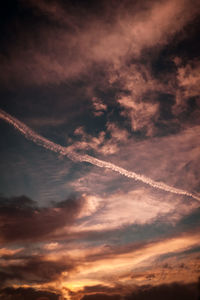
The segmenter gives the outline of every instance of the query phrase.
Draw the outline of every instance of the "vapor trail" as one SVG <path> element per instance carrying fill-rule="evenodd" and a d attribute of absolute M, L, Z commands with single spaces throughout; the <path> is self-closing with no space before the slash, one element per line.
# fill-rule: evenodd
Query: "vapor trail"
<path fill-rule="evenodd" d="M 12 125 L 16 129 L 28 139 L 41 146 L 45 148 L 65 156 L 74 161 L 87 162 L 93 165 L 103 168 L 110 169 L 128 178 L 132 178 L 137 181 L 140 181 L 153 187 L 158 189 L 176 194 L 188 196 L 200 201 L 200 197 L 196 195 L 181 189 L 175 188 L 164 183 L 155 181 L 150 178 L 140 174 L 138 174 L 132 171 L 129 171 L 116 165 L 93 157 L 89 155 L 82 155 L 70 150 L 66 147 L 61 146 L 45 138 L 38 134 L 23 123 L 14 117 L 0 109 L 0 118 Z"/>

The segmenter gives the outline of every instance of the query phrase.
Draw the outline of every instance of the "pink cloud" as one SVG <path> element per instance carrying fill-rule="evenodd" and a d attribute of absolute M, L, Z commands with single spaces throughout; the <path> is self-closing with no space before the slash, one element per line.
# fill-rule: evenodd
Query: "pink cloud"
<path fill-rule="evenodd" d="M 129 225 L 134 224 L 143 224 L 150 223 L 158 218 L 163 217 L 164 222 L 168 219 L 167 215 L 170 215 L 169 219 L 172 223 L 172 219 L 174 219 L 173 214 L 176 207 L 178 201 L 175 198 L 173 202 L 165 200 L 164 202 L 158 201 L 157 197 L 156 197 L 147 190 L 139 189 L 135 189 L 127 192 L 126 191 L 122 192 L 113 193 L 112 195 L 104 197 L 95 197 L 98 204 L 98 214 L 90 215 L 89 220 L 82 223 L 78 226 L 72 227 L 72 231 L 74 230 L 79 232 L 84 231 L 96 231 L 109 230 L 118 228 L 122 228 Z M 179 210 L 179 219 L 181 214 Z"/>
<path fill-rule="evenodd" d="M 128 134 L 126 130 L 124 129 L 120 129 L 116 124 L 109 122 L 107 122 L 106 127 L 106 131 L 101 131 L 97 136 L 93 136 L 91 135 L 86 133 L 83 127 L 80 127 L 76 128 L 74 132 L 80 139 L 79 141 L 75 142 L 70 146 L 69 145 L 68 149 L 73 150 L 89 150 L 91 149 L 97 153 L 105 155 L 111 155 L 119 151 L 119 148 L 120 144 L 126 143 L 128 140 Z M 110 133 L 110 137 L 108 140 L 106 137 L 106 132 Z"/>
<path fill-rule="evenodd" d="M 197 97 L 197 102 L 198 108 L 200 105 L 199 101 L 200 87 L 200 62 L 197 60 L 189 61 L 185 64 L 183 64 L 181 58 L 177 57 L 174 58 L 174 63 L 176 64 L 177 68 L 176 81 L 177 79 L 177 87 L 175 91 L 174 91 L 176 98 L 176 102 L 174 106 L 173 107 L 173 111 L 175 115 L 177 115 L 182 112 L 187 110 L 187 106 L 189 98 L 193 97 Z M 199 114 L 199 108 L 195 113 L 196 115 Z"/>
<path fill-rule="evenodd" d="M 39 4 L 33 4 L 40 12 L 54 19 L 59 21 L 61 25 L 59 29 L 53 28 L 49 29 L 43 26 L 38 32 L 37 43 L 31 35 L 27 36 L 21 40 L 19 38 L 13 48 L 8 50 L 9 58 L 9 62 L 5 57 L 1 56 L 1 71 L 0 76 L 3 82 L 38 84 L 57 83 L 72 78 L 89 71 L 93 64 L 102 63 L 108 65 L 117 70 L 123 66 L 127 58 L 134 56 L 138 57 L 143 49 L 159 45 L 165 45 L 174 34 L 183 28 L 183 26 L 193 19 L 197 13 L 197 4 L 186 1 L 175 0 L 177 1 L 168 0 L 160 2 L 152 2 L 143 7 L 134 6 L 130 8 L 125 6 L 119 11 L 112 11 L 111 8 L 105 8 L 105 16 L 96 19 L 89 15 L 84 18 L 68 13 L 56 3 L 49 3 L 49 6 L 43 1 Z M 66 22 L 72 31 L 66 30 Z M 114 19 L 109 17 L 114 14 Z M 19 34 L 23 36 L 23 32 Z"/>
<path fill-rule="evenodd" d="M 107 127 L 107 131 L 110 133 L 111 137 L 112 143 L 114 143 L 114 141 L 124 142 L 128 142 L 128 138 L 129 138 L 128 132 L 124 129 L 123 128 L 119 128 L 115 123 L 111 122 L 107 122 L 106 127 Z"/>
<path fill-rule="evenodd" d="M 101 116 L 107 109 L 107 105 L 102 102 L 102 100 L 96 97 L 93 97 L 92 99 L 92 103 L 94 111 L 94 115 L 97 116 Z"/>
<path fill-rule="evenodd" d="M 135 131 L 145 128 L 147 128 L 147 135 L 151 136 L 154 131 L 154 125 L 153 125 L 159 113 L 159 107 L 158 103 L 154 103 L 154 104 L 150 103 L 140 102 L 136 102 L 129 96 L 122 96 L 118 101 L 121 106 L 122 106 L 123 110 L 122 115 L 123 115 L 127 116 L 131 123 L 132 130 Z"/>

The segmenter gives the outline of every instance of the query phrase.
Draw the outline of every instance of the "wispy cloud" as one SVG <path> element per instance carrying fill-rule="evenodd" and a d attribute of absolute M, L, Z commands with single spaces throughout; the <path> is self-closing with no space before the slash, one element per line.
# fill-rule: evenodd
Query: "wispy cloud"
<path fill-rule="evenodd" d="M 92 164 L 101 168 L 110 169 L 126 177 L 136 180 L 140 181 L 149 185 L 154 188 L 160 189 L 164 191 L 170 192 L 176 194 L 188 196 L 200 201 L 200 198 L 196 195 L 188 192 L 184 190 L 172 187 L 166 184 L 161 182 L 157 182 L 143 175 L 138 174 L 134 172 L 129 171 L 123 168 L 113 164 L 93 157 L 89 155 L 82 155 L 72 151 L 66 148 L 56 144 L 41 136 L 36 133 L 27 126 L 18 120 L 1 110 L 0 113 L 0 117 L 12 125 L 23 134 L 26 138 L 31 140 L 37 144 L 43 146 L 43 147 L 60 154 L 68 157 L 73 160 L 83 162 L 87 162 Z"/>
<path fill-rule="evenodd" d="M 175 0 L 177 1 L 155 1 L 138 5 L 138 3 L 126 3 L 112 7 L 103 2 L 103 14 L 99 15 L 88 12 L 85 17 L 81 17 L 81 8 L 75 10 L 72 5 L 71 11 L 67 11 L 64 7 L 57 2 L 53 2 L 47 5 L 44 1 L 37 3 L 24 4 L 28 12 L 34 7 L 32 15 L 38 15 L 52 22 L 52 26 L 44 26 L 43 22 L 39 23 L 31 35 L 24 34 L 20 26 L 17 33 L 19 38 L 16 46 L 9 51 L 9 63 L 5 56 L 1 55 L 1 79 L 8 83 L 11 79 L 14 83 L 19 82 L 18 77 L 21 83 L 36 84 L 58 83 L 70 78 L 79 76 L 80 74 L 87 73 L 93 64 L 111 64 L 116 70 L 123 65 L 126 59 L 132 56 L 136 57 L 140 55 L 143 49 L 151 47 L 165 45 L 172 36 L 178 32 L 197 15 L 198 4 L 194 2 Z M 60 24 L 57 28 L 53 27 L 55 20 Z M 26 48 L 21 45 L 25 40 Z"/>

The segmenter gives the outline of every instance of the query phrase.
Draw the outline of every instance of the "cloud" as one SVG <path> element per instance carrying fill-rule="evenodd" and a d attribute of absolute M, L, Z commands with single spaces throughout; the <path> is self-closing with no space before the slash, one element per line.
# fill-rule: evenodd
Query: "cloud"
<path fill-rule="evenodd" d="M 32 288 L 22 288 L 24 287 L 19 288 L 15 288 L 9 287 L 10 288 L 1 289 L 0 291 L 0 295 L 2 300 L 20 300 L 24 299 L 35 300 L 59 300 L 59 297 L 60 295 L 53 292 L 46 291 L 44 290 L 40 290 Z"/>
<path fill-rule="evenodd" d="M 102 299 L 109 300 L 121 300 L 121 296 L 119 295 L 108 295 L 104 293 L 97 293 L 99 294 L 86 295 L 81 298 L 83 300 L 104 300 Z"/>
<path fill-rule="evenodd" d="M 98 286 L 96 292 L 96 293 L 85 295 L 80 299 L 83 300 L 104 300 L 102 299 L 118 300 L 122 299 L 127 300 L 133 300 L 131 299 L 138 300 L 145 300 L 147 299 L 152 300 L 165 299 L 163 300 L 176 299 L 180 299 L 184 300 L 188 299 L 195 300 L 197 296 L 197 283 L 191 284 L 172 283 L 174 284 L 166 285 L 162 285 L 152 286 L 150 285 L 132 288 L 132 292 L 126 291 L 128 292 L 121 293 L 117 295 L 116 294 L 112 295 L 101 292 L 98 292 Z"/>
<path fill-rule="evenodd" d="M 108 195 L 104 198 L 105 197 L 87 197 L 93 201 L 97 211 L 82 223 L 74 228 L 75 232 L 88 231 L 98 231 L 116 229 L 122 228 L 125 226 L 129 226 L 132 224 L 149 224 L 158 218 L 162 222 L 173 222 L 181 217 L 183 213 L 181 208 L 178 215 L 176 207 L 181 205 L 179 201 L 174 199 L 173 204 L 169 198 L 169 200 L 161 203 L 156 196 L 144 189 L 135 188 L 137 189 L 128 191 L 113 193 L 112 195 Z"/>
<path fill-rule="evenodd" d="M 199 160 L 199 140 L 198 138 L 199 126 L 194 126 L 179 133 L 161 137 L 157 137 L 140 141 L 136 141 L 132 139 L 120 149 L 121 151 L 112 157 L 112 162 L 118 164 L 120 160 L 120 165 L 127 169 L 134 169 L 137 173 L 141 173 L 151 177 L 158 181 L 164 181 L 169 183 L 174 186 L 181 186 L 189 190 L 192 184 L 193 188 L 198 190 L 198 176 L 197 163 Z M 131 184 L 121 182 L 121 187 L 123 183 L 125 189 L 132 189 Z M 166 197 L 163 193 L 160 197 Z M 117 181 L 116 186 L 117 188 Z"/>
<path fill-rule="evenodd" d="M 98 159 L 90 155 L 84 154 L 82 155 L 70 148 L 64 147 L 49 140 L 38 134 L 22 122 L 0 109 L 0 118 L 9 123 L 29 140 L 30 140 L 38 145 L 64 156 L 66 156 L 72 160 L 79 162 L 86 162 L 99 167 L 106 169 L 111 170 L 123 176 L 128 178 L 132 178 L 133 180 L 140 181 L 154 188 L 158 189 L 175 194 L 188 196 L 196 200 L 200 201 L 200 197 L 199 196 L 182 189 L 173 187 L 166 184 L 160 181 L 156 181 L 142 174 L 137 174 L 136 172 L 127 170 L 114 164 L 113 163 Z"/>
<path fill-rule="evenodd" d="M 156 121 L 158 114 L 158 110 L 159 106 L 158 103 L 153 103 L 155 104 L 150 103 L 140 102 L 136 102 L 129 96 L 122 96 L 119 100 L 118 98 L 118 103 L 122 106 L 123 110 L 122 115 L 128 116 L 131 122 L 131 127 L 133 131 L 138 131 L 144 128 L 148 129 L 147 130 L 147 136 L 151 136 L 154 131 L 154 122 Z"/>
<path fill-rule="evenodd" d="M 83 127 L 78 127 L 73 133 L 79 137 L 79 141 L 76 141 L 72 143 L 73 144 L 68 147 L 69 150 L 74 151 L 86 150 L 85 151 L 91 150 L 99 154 L 106 155 L 110 155 L 115 154 L 115 153 L 120 151 L 120 145 L 127 143 L 129 138 L 128 133 L 125 129 L 121 128 L 118 127 L 115 123 L 107 121 L 106 126 L 106 130 L 104 131 L 100 131 L 98 135 L 96 136 L 89 134 L 85 131 Z M 111 136 L 108 139 L 107 135 Z"/>
<path fill-rule="evenodd" d="M 27 19 L 22 18 L 20 14 L 16 15 L 14 20 L 11 20 L 9 26 L 9 32 L 15 31 L 16 39 L 12 47 L 4 42 L 7 55 L 1 54 L 0 58 L 1 64 L 1 68 L 0 77 L 3 82 L 9 85 L 10 81 L 14 84 L 38 84 L 59 83 L 78 76 L 89 73 L 90 69 L 97 65 L 109 65 L 115 69 L 120 69 L 127 59 L 140 56 L 142 50 L 151 47 L 165 45 L 173 35 L 178 32 L 197 15 L 199 6 L 194 2 L 176 0 L 176 1 L 169 0 L 167 1 L 156 1 L 146 2 L 142 5 L 127 1 L 122 4 L 110 6 L 104 2 L 101 6 L 101 14 L 91 11 L 86 11 L 84 5 L 79 4 L 74 10 L 73 6 L 67 9 L 65 5 L 61 5 L 57 2 L 47 3 L 43 1 L 38 4 L 22 2 L 22 11 L 26 10 L 27 16 L 31 17 L 35 24 L 33 32 Z M 58 21 L 59 26 L 55 26 L 55 21 Z M 16 21 L 18 22 L 18 27 L 14 26 Z M 4 32 L 5 37 L 8 32 Z"/>
<path fill-rule="evenodd" d="M 177 66 L 177 75 L 176 73 L 177 81 L 177 85 L 178 85 L 175 95 L 176 93 L 176 102 L 174 106 L 173 107 L 173 111 L 175 115 L 177 115 L 187 111 L 189 111 L 190 107 L 189 106 L 189 102 L 191 99 L 195 99 L 194 103 L 195 103 L 196 108 L 194 112 L 192 110 L 192 118 L 198 120 L 199 109 L 200 105 L 199 101 L 200 87 L 199 89 L 200 83 L 200 64 L 199 60 L 196 59 L 187 61 L 188 62 L 184 64 L 180 58 L 179 57 L 175 57 L 175 63 Z"/>
<path fill-rule="evenodd" d="M 78 259 L 79 271 L 70 273 L 70 277 L 65 280 L 63 277 L 63 285 L 75 291 L 79 290 L 84 286 L 105 285 L 111 287 L 118 283 L 127 287 L 131 285 L 156 284 L 166 282 L 171 283 L 177 281 L 182 281 L 186 283 L 195 282 L 198 276 L 199 261 L 197 255 L 195 256 L 187 257 L 187 262 L 185 257 L 181 260 L 178 258 L 181 251 L 191 250 L 198 245 L 199 241 L 198 233 L 186 233 L 181 236 L 177 235 L 176 237 L 157 240 L 153 242 L 141 243 L 135 243 L 123 245 L 113 245 L 113 247 L 106 245 L 103 247 L 97 246 L 96 249 L 91 248 L 79 251 L 75 250 L 75 255 Z M 170 262 L 162 256 L 169 254 L 169 248 L 171 255 L 174 255 L 174 262 L 170 261 L 172 268 L 163 270 L 162 266 L 166 262 Z M 180 264 L 185 261 L 187 269 L 180 268 Z M 112 293 L 118 293 L 117 290 Z"/>
<path fill-rule="evenodd" d="M 179 66 L 177 72 L 177 77 L 179 84 L 180 87 L 183 88 L 185 98 L 186 97 L 188 97 L 199 96 L 200 92 L 200 61 L 196 60 L 189 62 L 184 66 Z"/>
<path fill-rule="evenodd" d="M 107 109 L 107 105 L 102 102 L 102 100 L 96 97 L 93 97 L 92 99 L 92 103 L 94 111 L 94 115 L 97 116 L 101 116 Z"/>
<path fill-rule="evenodd" d="M 66 118 L 61 118 L 57 119 L 59 118 L 43 117 L 45 116 L 42 117 L 28 118 L 28 122 L 31 126 L 36 127 L 57 127 L 64 124 L 66 122 Z"/>
<path fill-rule="evenodd" d="M 7 258 L 11 257 L 10 258 L 15 254 L 23 250 L 23 248 L 15 249 L 1 248 L 0 251 L 0 258 L 4 257 L 3 258 L 7 257 Z"/>
<path fill-rule="evenodd" d="M 113 286 L 113 284 L 112 282 L 112 286 L 108 285 L 101 285 L 101 284 L 89 286 L 84 286 L 84 288 L 76 291 L 69 291 L 69 295 L 71 296 L 71 299 L 96 299 L 102 299 L 104 297 L 103 299 L 113 300 L 120 300 L 122 295 L 125 291 L 128 292 L 128 287 L 125 288 L 123 285 L 119 284 L 117 284 Z"/>
<path fill-rule="evenodd" d="M 185 283 L 196 281 L 199 273 L 199 200 L 199 164 L 200 128 L 197 124 L 199 108 L 199 60 L 192 58 L 194 44 L 183 47 L 188 43 L 192 25 L 196 34 L 198 29 L 195 22 L 200 6 L 197 1 L 181 0 L 150 0 L 54 1 L 15 0 L 8 17 L 2 18 L 1 35 L 0 70 L 2 108 L 12 114 L 0 110 L 0 118 L 12 125 L 30 141 L 30 145 L 3 125 L 4 134 L 11 133 L 4 143 L 2 160 L 6 170 L 2 185 L 6 195 L 20 195 L 23 188 L 34 201 L 24 196 L 12 197 L 0 196 L 0 242 L 3 247 L 0 251 L 0 279 L 2 286 L 24 287 L 22 289 L 1 289 L 0 298 L 45 300 L 59 298 L 59 294 L 45 294 L 40 291 L 62 291 L 70 300 L 91 299 L 160 299 L 186 296 L 192 300 L 194 289 Z M 45 136 L 39 135 L 26 124 L 38 128 Z M 75 197 L 68 196 L 72 190 L 82 195 Z M 44 195 L 49 203 L 53 199 L 54 203 L 44 206 Z M 25 124 L 12 116 L 13 114 L 24 120 Z M 183 282 L 174 286 L 172 282 Z M 19 187 L 19 182 L 23 182 L 23 187 Z M 66 142 L 71 146 L 65 147 Z M 26 288 L 33 287 L 34 291 Z"/>
<path fill-rule="evenodd" d="M 93 136 L 89 134 L 86 133 L 83 127 L 78 127 L 74 132 L 78 137 L 79 135 L 79 141 L 74 142 L 73 144 L 68 147 L 68 149 L 71 151 L 84 150 L 92 150 L 98 153 L 102 153 L 106 154 L 115 152 L 116 150 L 116 145 L 114 145 L 108 142 L 107 144 L 106 141 L 106 133 L 103 131 L 102 131 L 97 135 L 99 136 Z"/>
<path fill-rule="evenodd" d="M 128 133 L 125 129 L 118 127 L 115 123 L 111 122 L 108 121 L 106 125 L 107 129 L 107 130 L 110 134 L 111 138 L 110 137 L 111 143 L 117 142 L 116 141 L 120 142 L 124 142 L 127 143 L 128 141 Z"/>
<path fill-rule="evenodd" d="M 121 88 L 116 91 L 116 102 L 121 108 L 120 114 L 124 117 L 126 124 L 128 120 L 132 132 L 141 132 L 147 137 L 158 135 L 159 129 L 160 121 L 166 121 L 165 119 L 170 116 L 170 102 L 168 103 L 169 96 L 173 99 L 176 92 L 174 85 L 174 78 L 176 75 L 171 71 L 169 75 L 165 71 L 165 76 L 168 76 L 168 80 L 155 76 L 155 69 L 152 57 L 144 59 L 145 63 L 139 60 L 134 60 L 130 63 L 122 66 L 118 72 L 111 72 L 109 75 L 109 83 L 117 85 Z M 166 110 L 168 108 L 167 114 L 163 115 L 163 109 Z"/>
<path fill-rule="evenodd" d="M 23 282 L 29 284 L 33 283 L 36 284 L 43 284 L 58 280 L 61 275 L 63 271 L 66 274 L 74 269 L 74 264 L 69 258 L 65 258 L 53 260 L 49 260 L 44 257 L 40 256 L 34 256 L 34 255 L 30 257 L 23 257 L 21 260 L 19 256 L 19 258 L 12 262 L 12 260 L 7 266 L 3 266 L 0 273 L 1 282 L 1 286 L 12 285 L 12 283 L 18 283 Z"/>
<path fill-rule="evenodd" d="M 153 287 L 152 286 L 142 287 L 137 290 L 130 295 L 126 296 L 124 300 L 132 300 L 130 299 L 141 300 L 146 299 L 153 300 L 164 299 L 162 300 L 176 299 L 180 299 L 184 300 L 189 299 L 196 299 L 197 292 L 197 288 L 196 284 L 185 285 L 183 284 L 173 283 L 175 284 L 167 285 L 160 285 Z"/>
<path fill-rule="evenodd" d="M 51 207 L 41 208 L 37 207 L 36 203 L 32 200 L 24 196 L 19 197 L 9 198 L 1 197 L 0 208 L 0 225 L 1 231 L 0 238 L 2 242 L 12 242 L 30 240 L 37 240 L 46 237 L 56 230 L 65 226 L 69 226 L 80 212 L 83 206 L 84 202 L 83 198 L 77 199 L 73 198 L 57 203 Z"/>

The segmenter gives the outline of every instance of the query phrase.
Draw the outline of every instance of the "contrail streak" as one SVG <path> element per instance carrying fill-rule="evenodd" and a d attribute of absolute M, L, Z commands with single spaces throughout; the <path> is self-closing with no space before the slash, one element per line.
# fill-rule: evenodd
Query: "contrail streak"
<path fill-rule="evenodd" d="M 164 183 L 155 181 L 150 178 L 140 174 L 138 174 L 132 171 L 129 171 L 116 165 L 93 157 L 89 155 L 85 155 L 79 154 L 74 151 L 68 150 L 68 148 L 57 144 L 45 138 L 38 134 L 23 123 L 14 117 L 0 109 L 0 118 L 12 125 L 16 129 L 28 139 L 41 146 L 45 148 L 65 156 L 74 161 L 87 162 L 93 165 L 103 168 L 110 169 L 126 177 L 131 178 L 137 181 L 140 181 L 151 186 L 151 187 L 155 188 L 172 193 L 191 197 L 196 200 L 200 201 L 200 197 L 196 195 L 181 189 L 175 188 Z"/>

